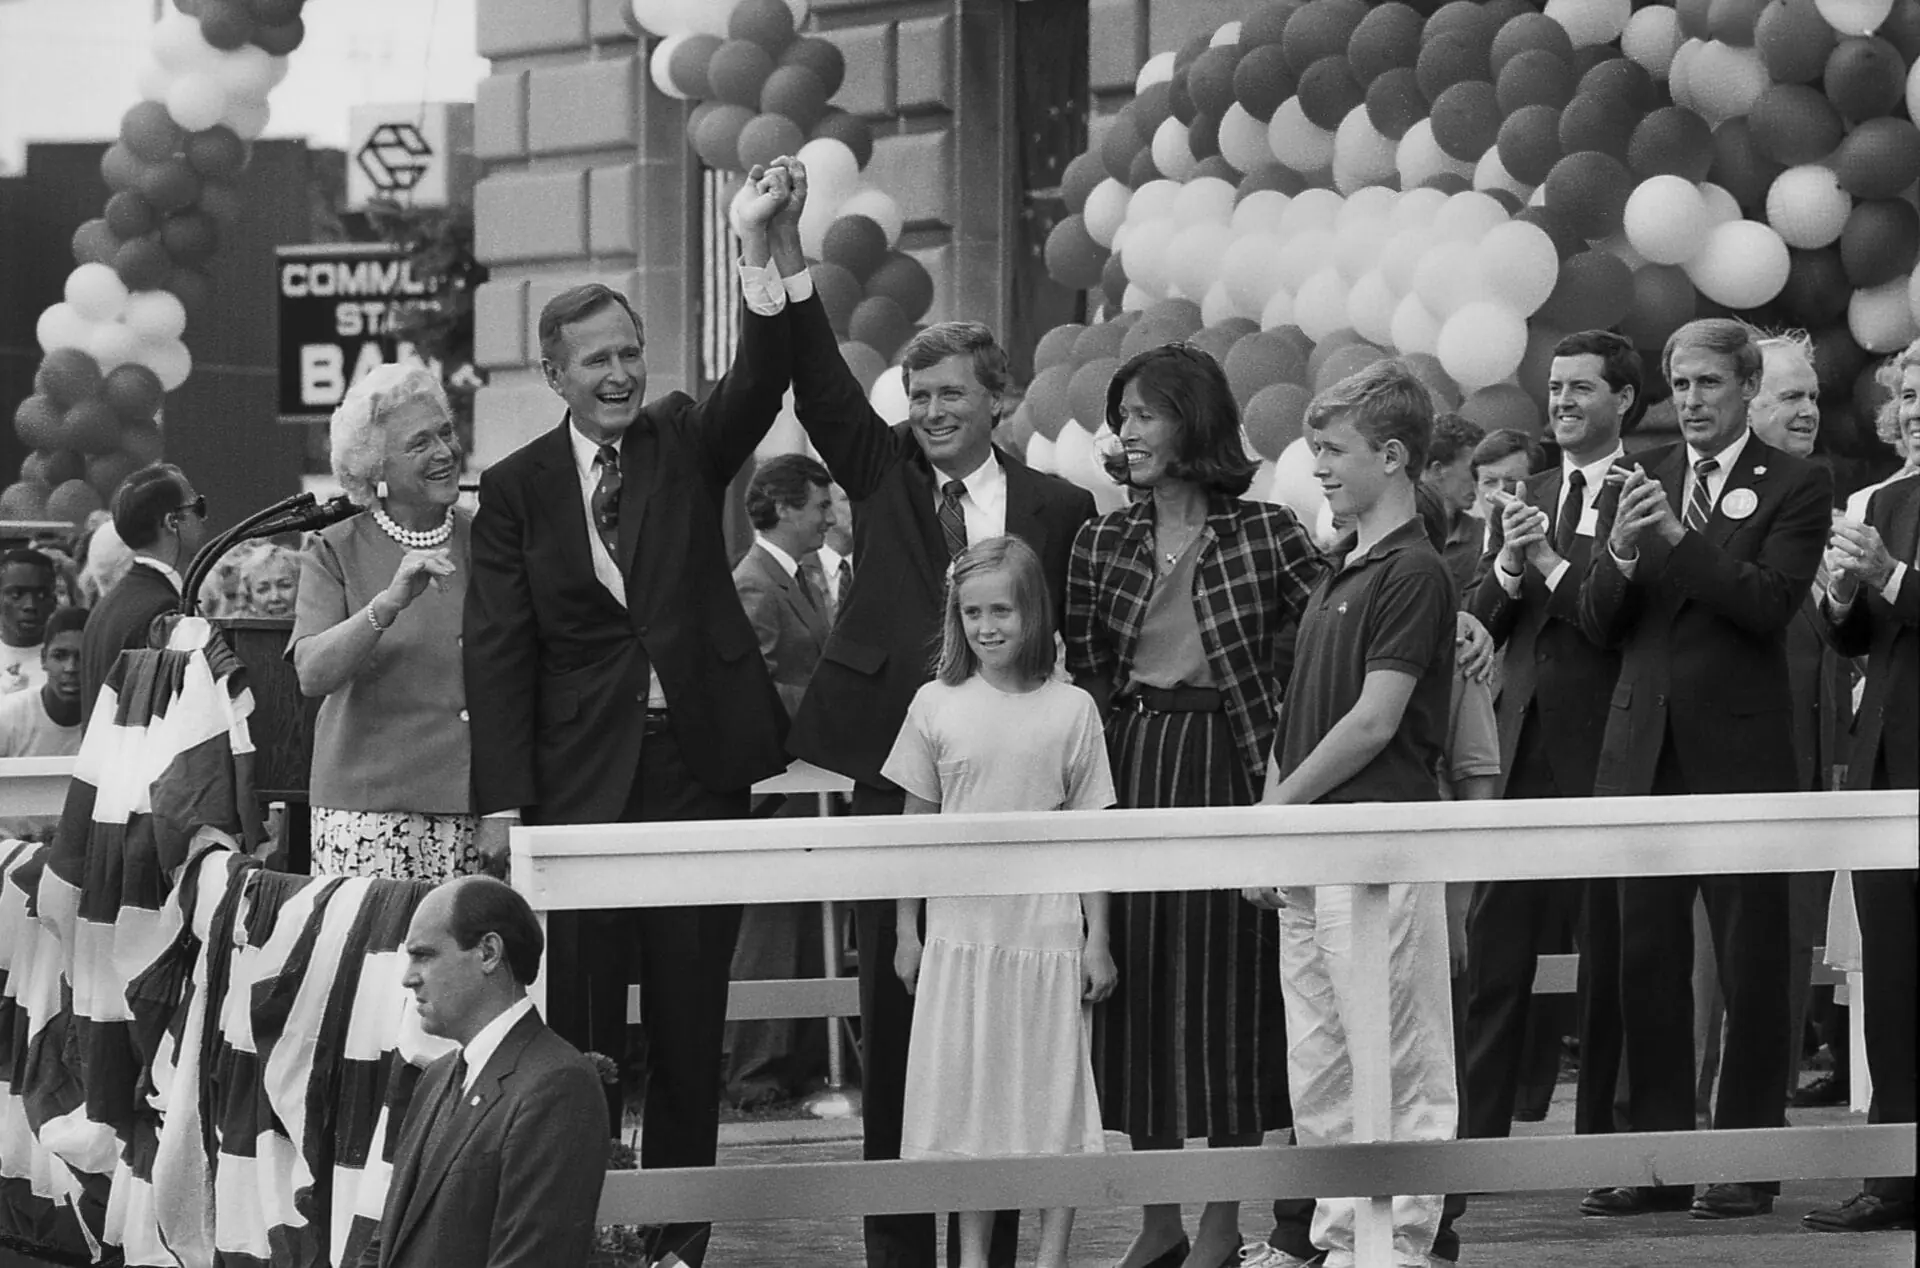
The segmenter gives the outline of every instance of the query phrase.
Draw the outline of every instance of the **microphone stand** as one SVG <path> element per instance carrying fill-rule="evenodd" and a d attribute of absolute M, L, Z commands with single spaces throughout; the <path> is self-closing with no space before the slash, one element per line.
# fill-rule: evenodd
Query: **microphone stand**
<path fill-rule="evenodd" d="M 189 617 L 197 613 L 201 586 L 219 560 L 241 542 L 274 536 L 283 532 L 323 527 L 358 512 L 359 508 L 342 497 L 335 497 L 322 506 L 311 493 L 304 492 L 284 499 L 250 515 L 203 546 L 191 561 L 183 583 L 182 612 Z"/>

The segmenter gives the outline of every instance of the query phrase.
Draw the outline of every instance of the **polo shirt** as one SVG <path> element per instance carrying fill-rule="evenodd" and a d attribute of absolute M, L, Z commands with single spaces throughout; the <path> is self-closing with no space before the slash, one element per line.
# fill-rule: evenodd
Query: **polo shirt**
<path fill-rule="evenodd" d="M 1450 572 L 1417 517 L 1390 531 L 1364 555 L 1335 558 L 1335 567 L 1315 584 L 1301 617 L 1294 665 L 1283 711 L 1279 768 L 1282 779 L 1291 774 L 1357 703 L 1369 670 L 1395 670 L 1415 676 L 1417 681 L 1398 728 L 1385 747 L 1361 771 L 1320 798 L 1323 803 L 1433 800 L 1439 797 L 1436 777 L 1448 732 L 1458 596 Z"/>

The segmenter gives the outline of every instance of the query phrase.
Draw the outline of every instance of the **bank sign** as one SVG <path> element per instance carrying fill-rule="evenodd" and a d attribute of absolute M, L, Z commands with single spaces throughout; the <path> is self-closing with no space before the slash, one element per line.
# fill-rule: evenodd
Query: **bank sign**
<path fill-rule="evenodd" d="M 432 289 L 414 276 L 409 262 L 396 248 L 386 244 L 339 243 L 277 248 L 279 414 L 282 422 L 323 422 L 332 412 L 350 386 L 379 365 L 412 356 L 412 349 L 395 332 L 410 309 L 434 302 Z"/>

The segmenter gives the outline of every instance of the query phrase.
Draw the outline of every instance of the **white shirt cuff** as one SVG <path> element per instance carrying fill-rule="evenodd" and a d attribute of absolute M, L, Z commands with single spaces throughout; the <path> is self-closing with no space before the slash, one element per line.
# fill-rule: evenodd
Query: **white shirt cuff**
<path fill-rule="evenodd" d="M 1569 569 L 1570 562 L 1563 558 L 1545 578 L 1545 585 L 1550 592 L 1556 590 Z"/>
<path fill-rule="evenodd" d="M 781 279 L 784 286 L 787 299 L 793 303 L 801 303 L 812 297 L 815 291 L 809 269 L 803 268 L 799 273 Z"/>
<path fill-rule="evenodd" d="M 521 821 L 521 811 L 516 808 L 493 812 L 483 816 L 484 819 L 504 820 L 517 823 Z"/>
<path fill-rule="evenodd" d="M 1903 562 L 1896 562 L 1886 585 L 1882 588 L 1881 593 L 1885 600 L 1890 604 L 1895 602 L 1908 570 L 1907 565 Z"/>
<path fill-rule="evenodd" d="M 741 260 L 735 263 L 743 297 L 750 312 L 763 317 L 777 317 L 785 308 L 789 298 L 789 292 L 773 265 L 755 266 Z"/>
<path fill-rule="evenodd" d="M 1518 598 L 1522 591 L 1523 575 L 1517 575 L 1510 572 L 1496 559 L 1495 573 L 1500 585 L 1507 595 L 1512 598 Z"/>
<path fill-rule="evenodd" d="M 1607 549 L 1616 567 L 1626 579 L 1631 580 L 1638 561 L 1638 554 L 1632 559 L 1625 559 L 1616 552 L 1609 542 Z"/>

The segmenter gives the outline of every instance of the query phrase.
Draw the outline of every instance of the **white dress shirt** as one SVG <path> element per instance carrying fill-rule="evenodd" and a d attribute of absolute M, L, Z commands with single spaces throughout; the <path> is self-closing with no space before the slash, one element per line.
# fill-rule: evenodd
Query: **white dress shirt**
<path fill-rule="evenodd" d="M 840 566 L 844 562 L 851 570 L 852 555 L 843 555 L 829 545 L 823 544 L 816 553 L 822 570 L 830 610 L 836 612 L 844 597 L 841 588 Z"/>
<path fill-rule="evenodd" d="M 755 544 L 767 552 L 790 580 L 794 577 L 798 569 L 798 562 L 780 547 L 762 535 L 756 534 Z"/>
<path fill-rule="evenodd" d="M 1568 457 L 1563 455 L 1561 487 L 1549 525 L 1558 525 L 1560 514 L 1571 491 L 1570 479 L 1574 470 L 1582 473 L 1584 481 L 1582 514 L 1576 527 L 1576 536 L 1592 538 L 1597 531 L 1598 515 L 1598 495 L 1608 471 L 1625 450 L 1617 443 L 1613 450 L 1600 460 L 1579 467 Z M 1511 574 L 1496 564 L 1496 573 L 1502 586 L 1510 596 L 1519 597 L 1523 574 Z M 1556 589 L 1570 567 L 1569 562 L 1564 559 L 1545 576 L 1545 584 L 1550 591 Z"/>
<path fill-rule="evenodd" d="M 169 581 L 176 593 L 184 594 L 184 580 L 181 573 L 174 567 L 156 558 L 141 554 L 135 554 L 134 562 L 147 567 L 160 574 Z"/>
<path fill-rule="evenodd" d="M 482 1028 L 463 1049 L 463 1056 L 466 1063 L 463 1092 L 472 1090 L 476 1080 L 507 1035 L 520 1020 L 534 1009 L 531 997 L 523 996 Z"/>
<path fill-rule="evenodd" d="M 996 454 L 990 448 L 986 460 L 970 475 L 964 478 L 965 492 L 961 498 L 961 506 L 965 520 L 969 547 L 1005 533 L 1007 489 L 1005 473 Z M 943 488 L 954 477 L 934 466 L 935 496 L 936 511 L 944 497 Z"/>

